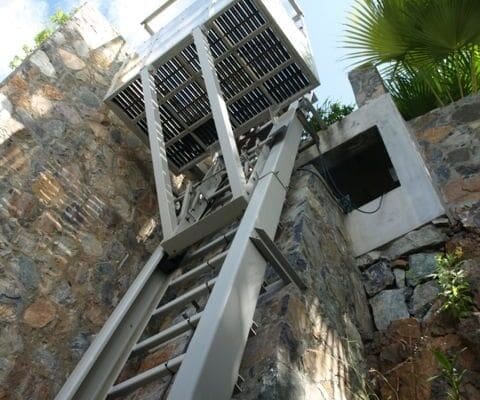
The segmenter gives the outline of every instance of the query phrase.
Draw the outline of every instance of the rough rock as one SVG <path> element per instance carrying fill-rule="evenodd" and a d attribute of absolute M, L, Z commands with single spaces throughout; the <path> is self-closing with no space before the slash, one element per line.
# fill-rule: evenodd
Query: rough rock
<path fill-rule="evenodd" d="M 403 236 L 380 248 L 366 254 L 356 259 L 357 266 L 361 267 L 372 263 L 382 258 L 390 260 L 394 260 L 402 256 L 410 254 L 417 251 L 428 248 L 434 248 L 444 243 L 449 239 L 443 229 L 430 224 L 428 224 L 417 230 L 412 231 Z"/>
<path fill-rule="evenodd" d="M 33 95 L 30 102 L 32 111 L 36 115 L 41 117 L 48 113 L 49 113 L 53 106 L 50 100 L 49 100 L 45 97 L 42 95 Z"/>
<path fill-rule="evenodd" d="M 462 265 L 462 268 L 465 272 L 465 276 L 470 286 L 471 293 L 472 293 L 475 306 L 480 310 L 480 258 L 465 260 Z"/>
<path fill-rule="evenodd" d="M 418 318 L 422 318 L 428 311 L 439 294 L 440 290 L 437 282 L 433 280 L 425 283 L 421 284 L 415 287 L 413 294 L 410 300 L 409 305 L 410 313 L 414 316 Z"/>
<path fill-rule="evenodd" d="M 480 201 L 475 202 L 469 202 L 465 203 L 460 206 L 455 208 L 455 213 L 459 219 L 463 227 L 471 231 L 475 232 L 480 233 Z"/>
<path fill-rule="evenodd" d="M 84 61 L 82 61 L 79 57 L 72 53 L 60 48 L 58 51 L 59 54 L 67 68 L 74 70 L 79 70 L 84 69 L 86 65 Z"/>
<path fill-rule="evenodd" d="M 93 256 L 98 256 L 102 255 L 103 251 L 103 248 L 101 243 L 94 235 L 90 234 L 83 234 L 81 237 L 81 244 L 86 254 Z"/>
<path fill-rule="evenodd" d="M 437 264 L 436 259 L 437 253 L 417 253 L 419 254 L 414 254 L 409 257 L 409 269 L 406 273 L 406 281 L 409 286 L 415 286 L 429 279 L 431 279 L 431 275 L 435 273 Z"/>
<path fill-rule="evenodd" d="M 63 95 L 61 91 L 56 87 L 49 84 L 45 84 L 41 89 L 41 94 L 47 98 L 51 100 L 55 100 L 58 101 L 63 99 Z"/>
<path fill-rule="evenodd" d="M 24 192 L 14 191 L 10 196 L 8 200 L 8 208 L 10 212 L 11 216 L 23 219 L 23 218 L 28 219 L 34 215 L 35 209 L 35 205 L 36 201 L 35 197 L 28 193 Z"/>
<path fill-rule="evenodd" d="M 15 273 L 20 282 L 22 283 L 26 290 L 31 291 L 37 288 L 40 278 L 39 272 L 35 263 L 31 258 L 22 255 L 12 262 L 12 269 Z"/>
<path fill-rule="evenodd" d="M 0 229 L 0 366 L 0 375 L 9 371 L 7 388 L 0 382 L 0 394 L 4 388 L 8 399 L 53 399 L 88 342 L 95 335 L 160 241 L 160 228 L 150 234 L 149 248 L 128 238 L 133 235 L 134 240 L 143 221 L 158 220 L 158 209 L 155 205 L 155 190 L 148 148 L 102 103 L 110 83 L 126 58 L 123 40 L 91 5 L 83 5 L 75 12 L 70 22 L 62 26 L 0 84 L 0 190 L 1 206 Z M 123 207 L 131 211 L 130 221 L 122 220 L 112 209 L 112 200 L 120 196 L 124 201 Z M 100 137 L 93 133 L 88 123 L 98 124 L 106 133 Z M 101 261 L 113 266 L 97 276 L 96 265 Z M 139 206 L 141 196 L 153 199 L 151 207 Z M 108 69 L 95 63 L 95 59 L 110 60 Z M 119 256 L 130 255 L 119 269 Z M 81 81 L 78 72 L 89 79 Z M 110 138 L 109 132 L 119 132 Z M 90 57 L 94 51 L 98 58 Z"/>
<path fill-rule="evenodd" d="M 388 262 L 384 261 L 379 261 L 373 265 L 363 272 L 362 277 L 365 289 L 368 295 L 372 296 L 376 294 L 394 283 L 394 276 L 389 266 Z"/>
<path fill-rule="evenodd" d="M 50 61 L 46 53 L 41 50 L 36 50 L 30 57 L 30 62 L 38 67 L 42 73 L 49 77 L 53 78 L 56 77 L 56 72 L 54 67 Z"/>
<path fill-rule="evenodd" d="M 392 321 L 393 321 L 410 317 L 405 299 L 404 290 L 400 289 L 384 290 L 369 300 L 371 305 L 374 319 L 377 329 L 382 330 L 386 329 Z"/>
<path fill-rule="evenodd" d="M 419 138 L 432 144 L 435 144 L 440 142 L 448 136 L 454 129 L 450 124 L 445 126 L 441 126 L 430 128 L 424 131 L 419 134 Z"/>
<path fill-rule="evenodd" d="M 0 322 L 14 322 L 16 318 L 16 311 L 14 306 L 13 305 L 5 304 L 0 304 Z"/>
<path fill-rule="evenodd" d="M 82 102 L 89 107 L 94 108 L 99 107 L 100 105 L 100 101 L 98 97 L 90 90 L 84 88 L 84 89 L 80 90 L 79 93 L 79 97 Z"/>
<path fill-rule="evenodd" d="M 448 238 L 443 230 L 429 224 L 417 230 L 409 232 L 401 238 L 391 243 L 384 251 L 384 255 L 390 259 L 396 258 L 409 253 L 425 248 L 437 246 L 445 242 Z"/>
<path fill-rule="evenodd" d="M 42 328 L 51 322 L 55 318 L 56 314 L 56 308 L 54 304 L 48 300 L 44 299 L 39 299 L 28 308 L 27 308 L 24 314 L 24 321 L 29 325 L 34 328 Z"/>
<path fill-rule="evenodd" d="M 458 334 L 478 349 L 480 349 L 480 312 L 475 312 L 470 316 L 461 320 L 458 327 Z"/>
<path fill-rule="evenodd" d="M 406 273 L 404 269 L 396 268 L 393 271 L 393 273 L 395 277 L 395 281 L 397 288 L 404 288 L 405 286 L 405 279 Z"/>
<path fill-rule="evenodd" d="M 452 180 L 445 184 L 443 190 L 447 199 L 448 203 L 460 203 L 465 202 L 476 201 L 480 200 L 480 174 L 475 176 L 468 177 Z"/>

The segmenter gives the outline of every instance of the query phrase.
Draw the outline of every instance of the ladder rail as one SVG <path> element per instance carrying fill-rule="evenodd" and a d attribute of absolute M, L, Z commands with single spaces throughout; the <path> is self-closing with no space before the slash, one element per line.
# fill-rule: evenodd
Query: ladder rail
<path fill-rule="evenodd" d="M 128 290 L 75 368 L 54 400 L 88 400 L 105 398 L 129 356 L 130 351 L 140 336 L 148 322 L 152 313 L 168 287 L 170 278 L 157 267 L 165 255 L 163 249 L 160 245 L 154 252 Z"/>
<path fill-rule="evenodd" d="M 262 228 L 270 238 L 274 237 L 280 217 L 294 165 L 303 128 L 301 123 L 296 116 L 298 102 L 291 105 L 288 111 L 275 122 L 272 132 L 287 126 L 285 134 L 274 143 L 245 213 L 242 219 L 208 301 L 177 374 L 169 395 L 169 400 L 203 400 L 208 398 L 221 400 L 230 398 L 237 379 L 239 369 L 266 269 L 267 262 L 249 238 L 255 234 L 255 228 Z"/>

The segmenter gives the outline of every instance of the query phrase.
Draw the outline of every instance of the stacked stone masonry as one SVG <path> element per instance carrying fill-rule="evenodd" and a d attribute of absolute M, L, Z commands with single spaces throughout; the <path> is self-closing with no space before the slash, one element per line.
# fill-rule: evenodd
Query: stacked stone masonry
<path fill-rule="evenodd" d="M 443 195 L 445 200 L 455 217 L 460 219 L 466 216 L 469 209 L 478 211 L 480 199 L 480 95 L 473 95 L 445 107 L 434 110 L 409 122 L 412 131 L 417 138 L 427 164 Z M 478 226 L 478 213 L 475 221 L 466 222 Z"/>
<path fill-rule="evenodd" d="M 1 163 L 1 246 L 2 258 L 0 288 L 0 399 L 49 399 L 53 398 L 160 239 L 156 226 L 158 218 L 148 150 L 101 102 L 112 78 L 124 59 L 124 42 L 91 7 L 85 6 L 7 78 L 0 88 Z M 343 229 L 341 214 L 315 175 L 295 176 L 285 213 L 279 241 L 310 287 L 304 295 L 289 285 L 262 300 L 257 312 L 258 334 L 248 344 L 242 370 L 246 378 L 245 391 L 237 398 L 347 398 L 360 387 L 363 368 L 361 336 L 371 337 L 372 327 L 367 302 Z M 183 350 L 189 338 L 189 333 L 175 343 L 127 366 L 119 379 L 154 366 Z M 171 381 L 167 380 L 130 398 L 153 398 Z M 175 315 L 158 322 L 152 329 L 156 331 L 184 317 Z M 165 301 L 181 294 L 181 289 L 168 295 Z"/>
<path fill-rule="evenodd" d="M 84 6 L 0 85 L 0 399 L 52 399 L 160 240 L 156 200 L 149 151 L 101 102 L 114 75 L 125 58 L 125 43 L 93 8 Z M 431 349 L 453 354 L 465 347 L 470 349 L 459 357 L 459 366 L 468 370 L 462 392 L 466 400 L 480 399 L 480 250 L 480 96 L 473 96 L 408 122 L 455 223 L 443 220 L 425 226 L 358 259 L 352 257 L 342 214 L 313 170 L 297 172 L 293 178 L 276 241 L 310 289 L 302 293 L 291 284 L 261 298 L 254 320 L 258 323 L 257 335 L 249 339 L 240 372 L 245 379 L 244 391 L 234 397 L 242 400 L 265 399 L 361 399 L 377 388 L 383 399 L 442 399 L 446 390 L 445 381 L 427 379 L 439 372 Z M 458 245 L 464 249 L 465 265 L 475 304 L 471 317 L 453 322 L 439 312 L 438 284 L 431 277 L 437 253 L 454 250 Z M 191 333 L 180 340 L 127 366 L 121 379 L 154 366 L 183 351 Z M 362 104 L 386 90 L 374 74 L 357 85 L 366 95 L 358 100 Z M 168 387 L 169 377 L 150 390 L 128 398 L 158 398 L 158 389 Z M 169 316 L 150 328 L 156 331 L 183 318 L 182 314 Z M 164 302 L 181 294 L 182 289 L 168 294 Z M 365 381 L 367 366 L 377 371 Z M 182 310 L 191 316 L 196 309 Z M 271 269 L 267 279 L 275 279 Z"/>
<path fill-rule="evenodd" d="M 243 400 L 264 399 L 286 400 L 329 399 L 349 399 L 363 394 L 365 365 L 363 357 L 363 341 L 372 337 L 373 325 L 359 273 L 354 267 L 355 261 L 350 251 L 342 213 L 321 181 L 314 174 L 302 171 L 294 175 L 282 217 L 280 230 L 277 236 L 277 242 L 283 252 L 308 286 L 308 290 L 303 294 L 291 284 L 262 300 L 258 306 L 255 319 L 259 326 L 257 335 L 249 340 L 241 367 L 240 373 L 246 380 L 245 391 L 234 398 Z"/>
<path fill-rule="evenodd" d="M 441 375 L 439 365 L 434 356 L 434 351 L 440 351 L 449 357 L 457 357 L 456 369 L 466 371 L 461 384 L 461 394 L 465 400 L 480 399 L 480 279 L 480 143 L 480 95 L 468 97 L 445 107 L 434 110 L 409 122 L 411 131 L 416 138 L 427 165 L 448 209 L 450 219 L 445 218 L 435 221 L 357 259 L 362 275 L 376 329 L 373 339 L 365 342 L 366 355 L 371 373 L 372 391 L 376 388 L 381 399 L 388 398 L 430 400 L 445 399 L 450 386 L 445 379 L 430 380 L 434 376 Z M 464 255 L 463 269 L 469 283 L 474 302 L 471 315 L 465 318 L 456 319 L 439 309 L 443 301 L 437 281 L 431 275 L 436 272 L 436 255 L 451 252 L 458 247 L 462 248 Z"/>
<path fill-rule="evenodd" d="M 434 356 L 434 351 L 440 351 L 450 357 L 458 356 L 456 366 L 459 371 L 466 370 L 461 387 L 462 399 L 471 400 L 480 398 L 480 278 L 480 229 L 475 232 L 441 223 L 443 226 L 428 225 L 407 235 L 411 237 L 423 237 L 416 247 L 405 237 L 358 260 L 366 291 L 370 296 L 369 301 L 376 329 L 372 340 L 365 341 L 366 354 L 371 375 L 372 390 L 377 389 L 381 399 L 396 398 L 403 400 L 415 398 L 421 400 L 443 399 L 449 387 L 445 379 L 430 380 L 433 376 L 441 375 L 440 367 Z M 464 260 L 462 266 L 470 286 L 474 302 L 471 315 L 458 320 L 440 309 L 443 301 L 437 281 L 432 276 L 436 271 L 436 255 L 453 251 L 459 247 L 463 248 Z M 362 265 L 366 260 L 368 265 Z"/>
<path fill-rule="evenodd" d="M 149 235 L 159 221 L 148 150 L 103 104 L 102 100 L 116 71 L 124 60 L 124 42 L 94 9 L 85 5 L 58 31 L 37 50 L 0 85 L 0 399 L 51 399 L 59 389 L 159 241 L 159 234 Z"/>

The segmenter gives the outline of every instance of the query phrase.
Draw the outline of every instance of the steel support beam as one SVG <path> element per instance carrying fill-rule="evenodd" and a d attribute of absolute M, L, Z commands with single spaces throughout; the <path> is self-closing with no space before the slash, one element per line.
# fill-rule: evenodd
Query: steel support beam
<path fill-rule="evenodd" d="M 286 284 L 290 283 L 294 283 L 299 289 L 303 291 L 307 289 L 307 287 L 300 277 L 293 268 L 288 261 L 275 244 L 274 242 L 263 229 L 255 228 L 256 235 L 251 237 L 252 242 L 253 242 L 258 250 L 271 265 Z"/>
<path fill-rule="evenodd" d="M 159 246 L 148 261 L 86 352 L 60 391 L 54 399 L 59 400 L 97 400 L 104 399 L 120 373 L 130 353 L 131 349 L 140 337 L 157 305 L 168 287 L 169 278 L 157 268 L 164 255 L 163 249 Z"/>
<path fill-rule="evenodd" d="M 167 158 L 164 138 L 158 106 L 158 102 L 154 78 L 146 66 L 141 72 L 141 77 L 143 88 L 149 140 L 158 202 L 162 227 L 163 237 L 168 238 L 172 237 L 177 227 L 177 220 L 175 211 L 174 202 Z"/>
<path fill-rule="evenodd" d="M 238 150 L 235 139 L 231 122 L 229 118 L 228 109 L 222 93 L 215 67 L 214 60 L 206 37 L 201 28 L 196 28 L 193 32 L 194 41 L 197 51 L 213 117 L 229 180 L 234 198 L 242 196 L 246 198 L 246 179 L 242 167 Z"/>
<path fill-rule="evenodd" d="M 169 400 L 203 400 L 207 399 L 224 400 L 230 399 L 236 382 L 240 365 L 266 269 L 266 261 L 250 239 L 257 227 L 263 229 L 270 238 L 274 237 L 281 213 L 294 164 L 303 128 L 300 122 L 295 116 L 298 103 L 290 107 L 289 111 L 277 120 L 272 131 L 275 132 L 283 126 L 289 126 L 286 135 L 274 144 L 238 229 L 201 319 L 193 336 L 189 347 L 169 395 Z"/>

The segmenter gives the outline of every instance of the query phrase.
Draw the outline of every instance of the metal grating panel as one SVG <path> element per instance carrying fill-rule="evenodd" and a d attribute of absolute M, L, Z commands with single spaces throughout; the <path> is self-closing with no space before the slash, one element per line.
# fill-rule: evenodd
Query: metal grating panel
<path fill-rule="evenodd" d="M 232 124 L 235 130 L 246 129 L 251 122 L 259 123 L 266 120 L 269 108 L 283 106 L 288 102 L 299 97 L 318 83 L 306 69 L 304 64 L 288 44 L 288 40 L 282 35 L 269 14 L 261 5 L 264 0 L 239 0 L 232 4 L 206 23 L 207 35 L 223 93 L 227 104 Z M 167 148 L 167 155 L 172 166 L 178 171 L 191 167 L 206 154 L 209 148 L 217 142 L 217 137 L 195 47 L 191 38 L 185 44 L 169 54 L 168 59 L 159 63 L 154 72 L 160 112 Z M 134 125 L 147 135 L 143 96 L 138 76 L 111 98 Z"/>

